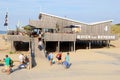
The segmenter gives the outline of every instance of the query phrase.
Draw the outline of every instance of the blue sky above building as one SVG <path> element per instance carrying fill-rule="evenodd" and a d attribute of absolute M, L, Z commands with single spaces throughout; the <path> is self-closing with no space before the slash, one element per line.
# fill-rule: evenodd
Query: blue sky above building
<path fill-rule="evenodd" d="M 38 18 L 39 13 L 42 12 L 58 16 L 65 17 L 75 20 L 88 23 L 98 22 L 101 21 L 110 20 L 112 19 L 114 24 L 116 23 L 120 23 L 120 5 L 119 6 L 120 0 L 0 0 L 0 30 L 6 30 L 6 27 L 2 26 L 4 25 L 5 15 L 5 14 L 8 10 L 8 24 L 10 29 L 15 29 L 18 22 L 18 20 L 21 25 L 27 25 L 29 23 L 29 19 L 32 19 L 37 20 Z"/>

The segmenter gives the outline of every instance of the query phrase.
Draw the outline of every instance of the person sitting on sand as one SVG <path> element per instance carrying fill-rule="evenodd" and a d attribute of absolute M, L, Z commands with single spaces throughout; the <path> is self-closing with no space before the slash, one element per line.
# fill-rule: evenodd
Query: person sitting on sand
<path fill-rule="evenodd" d="M 19 65 L 19 69 L 27 68 L 27 66 L 29 70 L 29 60 L 28 56 L 25 56 L 24 58 L 24 62 L 23 60 L 22 64 Z"/>
<path fill-rule="evenodd" d="M 19 57 L 20 64 L 24 64 L 24 60 L 25 58 L 23 54 L 20 54 Z"/>
<path fill-rule="evenodd" d="M 52 52 L 50 52 L 48 56 L 48 60 L 50 60 L 50 65 L 52 65 L 53 57 L 54 56 Z"/>
<path fill-rule="evenodd" d="M 58 59 L 58 63 L 61 64 L 62 62 L 62 53 L 61 52 L 57 54 L 56 57 Z"/>

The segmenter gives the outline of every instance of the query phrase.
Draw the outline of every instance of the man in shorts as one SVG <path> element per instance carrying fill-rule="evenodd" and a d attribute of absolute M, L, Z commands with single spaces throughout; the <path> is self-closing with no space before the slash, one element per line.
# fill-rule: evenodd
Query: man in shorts
<path fill-rule="evenodd" d="M 11 61 L 10 57 L 7 56 L 9 55 L 5 55 L 6 58 L 4 59 L 5 65 L 5 67 L 7 74 L 10 74 L 10 65 Z"/>

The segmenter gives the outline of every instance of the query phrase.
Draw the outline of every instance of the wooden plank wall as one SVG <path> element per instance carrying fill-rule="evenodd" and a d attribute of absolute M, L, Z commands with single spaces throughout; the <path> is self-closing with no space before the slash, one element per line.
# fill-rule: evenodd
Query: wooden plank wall
<path fill-rule="evenodd" d="M 79 34 L 83 34 L 86 35 L 84 34 L 88 35 L 86 34 L 93 35 L 111 35 L 111 25 L 110 27 L 111 23 L 112 22 L 106 22 L 104 23 L 97 24 L 91 25 L 81 26 L 81 30 Z M 107 30 L 107 31 L 106 32 L 106 30 Z"/>
<path fill-rule="evenodd" d="M 83 26 L 86 25 L 86 24 L 78 22 L 72 21 L 68 19 L 65 19 L 57 17 L 47 15 L 43 14 L 40 16 L 42 16 L 40 20 L 41 25 L 38 27 L 46 28 L 50 28 L 55 29 L 56 27 L 56 25 L 58 25 L 60 29 L 60 32 L 63 32 L 65 26 L 74 25 L 79 25 Z"/>
<path fill-rule="evenodd" d="M 45 33 L 44 36 L 44 41 L 76 41 L 76 34 L 71 34 L 61 33 L 63 34 L 59 33 Z"/>
<path fill-rule="evenodd" d="M 45 14 L 41 14 L 41 19 L 39 20 L 33 21 L 35 20 L 31 21 L 30 20 L 30 24 L 32 24 L 36 26 L 37 27 L 41 28 L 56 29 L 56 25 L 59 26 L 60 32 L 66 32 L 67 30 L 67 33 L 70 29 L 69 28 L 67 29 L 63 28 L 66 26 L 73 25 L 80 25 L 81 26 L 81 30 L 79 34 L 92 34 L 90 35 L 94 34 L 92 35 L 97 34 L 98 35 L 103 34 L 101 35 L 108 34 L 106 35 L 110 34 L 111 30 L 110 32 L 110 26 L 112 22 L 111 21 L 98 23 L 94 24 L 86 24 L 81 22 L 70 20 L 65 18 L 61 18 L 54 16 L 47 15 Z M 107 26 L 107 31 L 105 31 L 105 30 Z"/>
<path fill-rule="evenodd" d="M 93 25 L 90 25 L 91 30 L 90 34 L 103 35 L 107 35 L 111 34 L 111 27 L 110 29 L 111 25 L 111 22 L 106 22 L 104 23 L 97 24 Z"/>

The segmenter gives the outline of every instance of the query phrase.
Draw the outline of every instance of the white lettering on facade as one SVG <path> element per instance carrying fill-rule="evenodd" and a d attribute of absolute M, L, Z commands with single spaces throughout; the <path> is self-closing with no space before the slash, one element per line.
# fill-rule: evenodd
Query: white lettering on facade
<path fill-rule="evenodd" d="M 115 36 L 113 35 L 114 36 L 104 35 L 93 36 L 89 35 L 77 35 L 77 39 L 115 39 Z"/>

